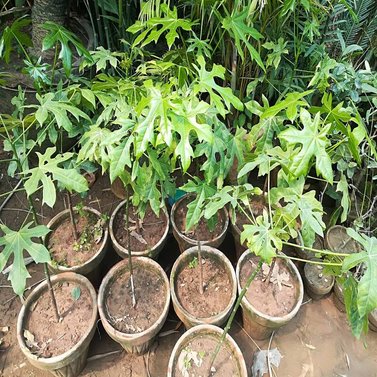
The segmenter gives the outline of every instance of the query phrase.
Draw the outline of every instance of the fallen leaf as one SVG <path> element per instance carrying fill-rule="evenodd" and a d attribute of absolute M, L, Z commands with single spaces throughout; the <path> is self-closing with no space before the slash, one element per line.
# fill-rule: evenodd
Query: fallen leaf
<path fill-rule="evenodd" d="M 141 243 L 145 244 L 146 245 L 148 244 L 146 240 L 144 239 L 142 235 L 139 234 L 134 230 L 129 233 Z"/>
<path fill-rule="evenodd" d="M 310 344 L 306 344 L 305 342 L 305 346 L 310 349 L 312 350 L 316 350 L 316 347 Z"/>

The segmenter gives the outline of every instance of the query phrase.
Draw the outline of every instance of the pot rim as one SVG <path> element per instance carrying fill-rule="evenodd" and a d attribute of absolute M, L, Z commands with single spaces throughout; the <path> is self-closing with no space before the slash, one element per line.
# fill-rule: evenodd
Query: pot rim
<path fill-rule="evenodd" d="M 213 247 L 204 245 L 200 247 L 202 250 L 210 255 L 215 255 L 223 262 L 227 272 L 232 281 L 231 294 L 231 298 L 227 306 L 219 313 L 213 316 L 205 317 L 196 317 L 189 312 L 183 307 L 178 298 L 176 294 L 175 287 L 175 279 L 177 271 L 179 267 L 183 262 L 187 258 L 192 254 L 197 254 L 198 250 L 196 246 L 191 247 L 183 252 L 176 260 L 172 268 L 170 276 L 170 288 L 172 300 L 178 307 L 188 319 L 191 323 L 192 322 L 196 323 L 201 320 L 212 320 L 213 322 L 217 322 L 223 319 L 229 312 L 233 306 L 237 295 L 237 281 L 235 272 L 233 267 L 231 263 L 224 253 Z"/>
<path fill-rule="evenodd" d="M 179 355 L 178 351 L 184 346 L 187 339 L 191 337 L 195 337 L 196 333 L 199 337 L 202 333 L 207 334 L 214 334 L 219 336 L 219 339 L 224 331 L 224 330 L 217 326 L 209 324 L 203 324 L 192 327 L 188 330 L 179 338 L 174 347 L 172 351 L 169 359 L 168 368 L 168 377 L 173 377 L 173 368 L 177 359 Z M 245 361 L 243 354 L 235 340 L 228 333 L 225 340 L 230 348 L 233 350 L 233 354 L 237 356 L 238 363 L 240 375 L 242 377 L 248 376 L 247 369 Z"/>
<path fill-rule="evenodd" d="M 142 332 L 131 334 L 122 332 L 114 328 L 107 318 L 106 311 L 104 308 L 105 295 L 107 292 L 107 288 L 111 280 L 117 272 L 128 266 L 128 259 L 121 260 L 110 269 L 103 279 L 98 292 L 98 307 L 100 318 L 104 326 L 110 329 L 112 333 L 118 338 L 127 341 L 140 338 L 154 331 L 159 327 L 170 307 L 170 292 L 169 281 L 165 272 L 159 264 L 151 258 L 145 257 L 132 257 L 133 263 L 147 264 L 151 266 L 163 279 L 166 291 L 166 298 L 164 307 L 159 317 L 152 325 Z"/>
<path fill-rule="evenodd" d="M 76 344 L 69 350 L 61 354 L 49 358 L 39 357 L 31 352 L 27 346 L 23 336 L 24 324 L 25 316 L 26 312 L 30 307 L 38 298 L 40 294 L 48 290 L 47 280 L 45 280 L 36 287 L 27 298 L 22 306 L 17 319 L 17 339 L 22 352 L 30 359 L 34 360 L 49 366 L 53 366 L 53 364 L 61 363 L 63 360 L 73 356 L 84 343 L 95 327 L 97 322 L 98 309 L 97 306 L 97 295 L 95 290 L 91 283 L 85 276 L 72 272 L 66 272 L 51 276 L 51 281 L 52 285 L 60 281 L 69 281 L 78 282 L 83 285 L 88 289 L 92 302 L 93 309 L 91 318 L 87 321 L 89 324 L 88 329 Z"/>
<path fill-rule="evenodd" d="M 128 255 L 128 249 L 121 245 L 119 243 L 115 236 L 114 231 L 113 232 L 115 218 L 117 214 L 122 207 L 128 200 L 126 199 L 121 201 L 112 213 L 110 218 L 109 225 L 109 229 L 110 237 L 115 247 L 119 250 L 126 255 Z M 166 238 L 168 234 L 169 230 L 169 216 L 165 206 L 161 208 L 165 216 L 166 220 L 166 228 L 163 235 L 160 239 L 154 246 L 149 249 L 147 249 L 140 251 L 131 251 L 132 256 L 140 257 L 144 257 L 146 253 L 149 253 L 159 248 Z"/>
<path fill-rule="evenodd" d="M 187 199 L 189 197 L 193 197 L 195 194 L 187 193 L 177 200 L 174 204 L 171 210 L 171 222 L 174 230 L 179 236 L 181 238 L 185 241 L 190 244 L 196 245 L 197 240 L 188 237 L 179 230 L 175 222 L 175 213 L 178 208 L 181 204 L 183 200 Z M 229 222 L 229 216 L 227 211 L 225 207 L 219 210 L 223 211 L 224 217 L 224 225 L 222 230 L 220 234 L 214 238 L 209 240 L 200 241 L 203 246 L 209 243 L 213 243 L 221 239 L 225 234 L 228 228 Z"/>
<path fill-rule="evenodd" d="M 89 259 L 82 264 L 69 267 L 58 265 L 60 264 L 53 265 L 51 261 L 47 263 L 54 269 L 63 272 L 72 272 L 79 273 L 80 270 L 85 267 L 98 258 L 99 255 L 103 252 L 106 247 L 108 239 L 108 226 L 107 224 L 103 227 L 104 233 L 103 231 L 102 241 L 96 253 Z M 44 237 L 44 245 L 48 248 L 48 242 L 51 234 L 57 228 L 53 228 L 56 224 L 60 225 L 59 222 L 69 216 L 69 208 L 59 212 L 51 219 L 47 225 L 47 227 L 51 229 L 51 233 L 48 234 Z M 99 219 L 102 214 L 97 210 L 91 207 L 84 206 L 82 209 L 96 215 Z M 77 207 L 74 207 L 73 210 L 77 212 Z"/>
<path fill-rule="evenodd" d="M 253 312 L 258 316 L 272 322 L 279 323 L 285 323 L 291 319 L 296 315 L 300 308 L 303 300 L 304 292 L 304 288 L 302 279 L 300 274 L 297 268 L 293 262 L 289 259 L 284 259 L 284 262 L 287 263 L 291 274 L 295 275 L 298 286 L 299 293 L 297 298 L 296 303 L 292 310 L 287 314 L 283 316 L 276 316 L 278 317 L 268 315 L 262 312 L 257 309 L 249 302 L 245 296 L 242 299 L 241 303 L 249 310 Z M 238 292 L 241 292 L 240 276 L 241 266 L 246 258 L 250 255 L 254 255 L 248 248 L 241 256 L 237 262 L 236 271 L 237 280 Z"/>

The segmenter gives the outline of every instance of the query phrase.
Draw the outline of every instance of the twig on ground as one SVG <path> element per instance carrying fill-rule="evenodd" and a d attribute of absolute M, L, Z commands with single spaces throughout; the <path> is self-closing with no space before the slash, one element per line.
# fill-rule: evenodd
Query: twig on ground
<path fill-rule="evenodd" d="M 272 341 L 274 335 L 274 331 L 273 331 L 270 338 L 268 346 L 267 355 L 267 363 L 269 372 L 269 376 L 272 377 L 272 373 L 270 359 L 269 354 Z"/>
<path fill-rule="evenodd" d="M 112 355 L 118 354 L 124 351 L 122 350 L 114 350 L 116 351 L 112 351 L 105 353 L 94 355 L 88 358 L 87 361 L 89 362 L 101 359 Z"/>

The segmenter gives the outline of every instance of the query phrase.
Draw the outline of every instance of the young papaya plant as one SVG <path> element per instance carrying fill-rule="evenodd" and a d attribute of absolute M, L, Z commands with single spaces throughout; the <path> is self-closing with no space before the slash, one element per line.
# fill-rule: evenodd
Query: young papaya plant
<path fill-rule="evenodd" d="M 4 248 L 0 255 L 0 270 L 4 268 L 13 253 L 13 262 L 9 277 L 15 293 L 22 297 L 26 284 L 26 279 L 30 276 L 25 266 L 24 257 L 24 250 L 28 253 L 36 263 L 44 263 L 44 269 L 56 316 L 57 321 L 62 320 L 56 302 L 47 264 L 51 260 L 49 252 L 43 243 L 43 238 L 51 231 L 47 227 L 39 223 L 33 199 L 34 193 L 41 192 L 42 203 L 52 207 L 56 201 L 56 183 L 58 182 L 63 185 L 70 191 L 75 191 L 81 193 L 87 191 L 88 187 L 85 178 L 78 173 L 76 169 L 68 169 L 61 167 L 64 162 L 74 157 L 72 153 L 59 154 L 55 155 L 56 147 L 47 148 L 45 154 L 37 153 L 38 161 L 37 167 L 29 168 L 28 161 L 31 153 L 36 144 L 27 138 L 23 131 L 25 125 L 24 120 L 9 130 L 3 119 L 0 115 L 3 131 L 0 135 L 13 153 L 11 162 L 15 164 L 14 172 L 22 182 L 22 189 L 26 193 L 29 206 L 29 210 L 32 215 L 32 221 L 28 222 L 28 215 L 23 224 L 18 230 L 12 230 L 4 224 L 0 225 L 3 234 L 0 238 L 0 243 Z M 22 147 L 18 146 L 21 141 L 23 143 Z M 19 153 L 21 149 L 23 153 Z"/>

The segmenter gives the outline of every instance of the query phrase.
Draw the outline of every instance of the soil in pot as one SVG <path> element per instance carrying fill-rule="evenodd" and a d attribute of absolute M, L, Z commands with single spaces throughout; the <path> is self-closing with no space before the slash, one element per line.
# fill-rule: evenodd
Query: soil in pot
<path fill-rule="evenodd" d="M 264 314 L 273 317 L 282 317 L 290 313 L 296 305 L 298 298 L 298 293 L 288 268 L 282 259 L 277 258 L 268 282 L 265 281 L 268 276 L 270 268 L 267 264 L 263 264 L 262 268 L 256 276 L 250 286 L 245 295 L 246 299 L 250 302 L 255 309 Z M 242 289 L 244 287 L 248 278 L 256 268 L 258 264 L 258 257 L 252 256 L 242 267 L 240 273 L 240 284 Z"/>
<path fill-rule="evenodd" d="M 186 311 L 197 318 L 206 318 L 217 315 L 226 309 L 231 299 L 232 293 L 231 289 L 232 285 L 226 269 L 214 260 L 207 258 L 202 258 L 203 277 L 204 287 L 203 294 L 199 293 L 200 281 L 200 270 L 197 258 L 195 258 L 177 274 L 175 282 L 175 290 L 179 301 Z"/>
<path fill-rule="evenodd" d="M 219 339 L 210 334 L 203 334 L 192 339 L 181 352 L 178 358 L 173 375 L 174 377 L 201 376 L 239 376 L 239 371 L 237 361 L 225 346 L 221 347 L 219 352 L 211 369 L 212 356 L 217 346 Z"/>
<path fill-rule="evenodd" d="M 174 221 L 179 231 L 191 239 L 199 241 L 207 241 L 212 240 L 218 237 L 223 232 L 225 223 L 224 212 L 220 211 L 215 215 L 216 217 L 215 226 L 213 230 L 208 227 L 208 220 L 201 218 L 199 222 L 190 230 L 186 232 L 186 218 L 188 209 L 187 206 L 192 200 L 192 196 L 182 199 L 179 205 L 174 214 Z"/>
<path fill-rule="evenodd" d="M 144 218 L 140 219 L 134 207 L 130 205 L 129 212 L 130 236 L 130 246 L 132 251 L 144 251 L 153 248 L 163 237 L 166 231 L 167 221 L 165 214 L 161 209 L 159 218 L 148 205 Z M 128 248 L 128 237 L 126 229 L 126 218 L 125 216 L 126 208 L 125 204 L 116 214 L 113 227 L 114 235 L 119 244 L 126 249 Z"/>
<path fill-rule="evenodd" d="M 24 336 L 26 344 L 32 353 L 39 357 L 48 358 L 65 353 L 78 343 L 88 330 L 88 320 L 92 317 L 93 307 L 91 296 L 89 291 L 84 287 L 72 282 L 59 282 L 54 285 L 54 291 L 60 315 L 64 318 L 59 323 L 56 318 L 52 303 L 50 291 L 46 290 L 33 305 L 25 322 Z"/>
<path fill-rule="evenodd" d="M 164 309 L 167 294 L 163 278 L 155 271 L 135 265 L 133 275 L 136 300 L 137 302 L 134 308 L 132 304 L 132 292 L 130 282 L 130 274 L 128 270 L 124 270 L 114 278 L 109 287 L 105 302 L 106 314 L 108 320 L 115 329 L 121 332 L 129 334 L 135 334 L 146 330 L 152 326 L 160 317 Z"/>
<path fill-rule="evenodd" d="M 103 220 L 99 218 L 93 213 L 85 211 L 85 216 L 79 216 L 76 211 L 75 216 L 76 226 L 79 238 L 77 242 L 75 238 L 72 229 L 72 225 L 68 215 L 51 233 L 48 239 L 48 248 L 51 254 L 52 260 L 56 262 L 59 266 L 71 267 L 80 265 L 86 262 L 96 254 L 100 248 L 104 230 Z"/>
<path fill-rule="evenodd" d="M 330 227 L 325 236 L 326 245 L 330 250 L 334 252 L 350 254 L 352 253 L 356 253 L 360 251 L 360 246 L 358 242 L 348 235 L 345 227 L 338 225 Z"/>

